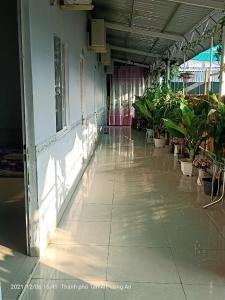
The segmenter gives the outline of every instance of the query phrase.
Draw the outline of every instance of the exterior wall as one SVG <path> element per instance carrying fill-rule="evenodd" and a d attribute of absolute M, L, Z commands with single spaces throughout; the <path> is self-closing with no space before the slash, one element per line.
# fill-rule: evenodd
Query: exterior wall
<path fill-rule="evenodd" d="M 98 129 L 103 125 L 106 103 L 106 78 L 103 67 L 99 65 L 95 54 L 87 50 L 87 16 L 85 12 L 65 12 L 56 7 L 51 7 L 47 0 L 29 0 L 30 25 L 31 57 L 33 96 L 34 129 L 37 169 L 37 188 L 39 212 L 38 216 L 39 224 L 39 243 L 41 255 L 46 247 L 49 239 L 59 220 L 89 159 L 93 151 L 96 142 Z M 55 83 L 53 37 L 56 33 L 68 46 L 68 64 L 69 68 L 68 97 L 67 107 L 68 111 L 68 123 L 66 128 L 56 134 L 55 98 L 54 89 Z M 81 114 L 80 63 L 81 53 L 85 60 L 85 91 L 87 102 L 87 113 L 86 128 L 82 127 Z M 84 158 L 83 148 L 87 149 L 87 154 Z"/>

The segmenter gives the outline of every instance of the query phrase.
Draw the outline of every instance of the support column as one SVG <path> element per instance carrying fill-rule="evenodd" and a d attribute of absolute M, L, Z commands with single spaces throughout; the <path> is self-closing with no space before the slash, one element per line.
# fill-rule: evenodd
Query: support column
<path fill-rule="evenodd" d="M 210 57 L 210 63 L 209 74 L 208 89 L 207 94 L 208 92 L 208 96 L 209 94 L 212 90 L 212 80 L 211 75 L 212 71 L 213 57 L 214 40 L 214 39 L 215 38 L 211 37 L 211 42 Z"/>
<path fill-rule="evenodd" d="M 222 40 L 222 58 L 221 62 L 220 77 L 220 86 L 219 95 L 221 99 L 225 96 L 225 26 L 223 27 Z"/>
<path fill-rule="evenodd" d="M 170 86 L 170 60 L 168 59 L 167 63 L 166 78 L 166 83 L 169 88 Z"/>

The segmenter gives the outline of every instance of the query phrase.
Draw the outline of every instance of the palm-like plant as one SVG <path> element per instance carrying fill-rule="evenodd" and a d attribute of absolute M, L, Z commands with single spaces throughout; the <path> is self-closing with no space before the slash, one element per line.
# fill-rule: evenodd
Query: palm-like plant
<path fill-rule="evenodd" d="M 213 108 L 209 111 L 208 116 L 210 120 L 209 119 L 209 123 L 211 130 L 209 132 L 212 137 L 214 137 L 214 147 L 216 159 L 217 161 L 221 161 L 222 157 L 222 148 L 224 147 L 225 143 L 225 105 L 223 102 L 219 101 L 216 95 L 211 95 L 211 100 L 215 102 L 214 103 Z M 210 117 L 215 116 L 212 118 Z"/>
<path fill-rule="evenodd" d="M 164 123 L 167 130 L 173 137 L 180 137 L 185 139 L 185 145 L 189 153 L 190 159 L 193 160 L 198 152 L 200 144 L 205 140 L 204 132 L 206 131 L 207 123 L 207 114 L 204 110 L 201 114 L 196 114 L 194 110 L 188 107 L 188 105 L 184 102 L 180 103 L 180 108 L 182 115 L 181 122 L 177 123 L 170 119 L 164 119 Z"/>
<path fill-rule="evenodd" d="M 168 87 L 164 86 L 157 86 L 155 89 L 147 90 L 143 97 L 139 97 L 139 100 L 134 103 L 133 106 L 138 114 L 144 119 L 148 120 L 148 123 L 151 123 L 155 133 L 155 137 L 158 138 L 164 133 L 165 129 L 163 118 L 167 117 L 175 121 L 180 120 L 181 116 L 180 110 L 179 108 L 181 100 L 185 100 L 181 94 L 172 92 Z"/>

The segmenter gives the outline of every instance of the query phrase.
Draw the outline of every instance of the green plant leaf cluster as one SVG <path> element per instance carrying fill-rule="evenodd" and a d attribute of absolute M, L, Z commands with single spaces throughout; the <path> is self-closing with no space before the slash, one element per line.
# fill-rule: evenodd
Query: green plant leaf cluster
<path fill-rule="evenodd" d="M 221 161 L 222 157 L 222 149 L 225 145 L 225 105 L 223 102 L 219 101 L 216 95 L 212 94 L 210 95 L 211 103 L 211 108 L 208 114 L 208 117 L 215 116 L 215 121 L 209 120 L 209 125 L 211 130 L 209 130 L 210 136 L 214 137 L 214 146 L 216 158 L 217 161 Z"/>
<path fill-rule="evenodd" d="M 164 121 L 163 123 L 163 118 L 169 118 L 175 121 L 179 121 L 181 117 L 181 113 L 179 108 L 181 101 L 185 101 L 183 95 L 179 93 L 172 92 L 166 85 L 162 86 L 158 85 L 153 89 L 146 90 L 145 94 L 136 101 L 133 105 L 137 114 L 141 117 L 147 120 L 151 123 L 155 133 L 155 136 L 159 138 L 163 134 L 165 130 Z"/>
<path fill-rule="evenodd" d="M 179 123 L 174 121 L 170 119 L 164 119 L 165 126 L 168 132 L 174 137 L 180 137 L 185 139 L 185 145 L 189 152 L 191 158 L 193 161 L 195 157 L 199 150 L 200 145 L 205 138 L 203 135 L 207 129 L 208 111 L 205 110 L 199 111 L 196 109 L 189 107 L 188 103 L 183 101 L 180 105 L 180 110 L 182 115 L 181 119 Z"/>
<path fill-rule="evenodd" d="M 189 152 L 191 159 L 194 159 L 199 150 L 200 144 L 209 137 L 213 137 L 216 158 L 219 162 L 222 157 L 222 149 L 225 145 L 225 104 L 219 100 L 215 94 L 210 94 L 208 99 L 190 98 L 186 100 L 181 92 L 173 92 L 166 86 L 157 85 L 154 89 L 148 89 L 133 105 L 137 114 L 149 122 L 155 133 L 155 137 L 159 138 L 166 130 L 172 137 L 184 138 L 186 147 Z"/>

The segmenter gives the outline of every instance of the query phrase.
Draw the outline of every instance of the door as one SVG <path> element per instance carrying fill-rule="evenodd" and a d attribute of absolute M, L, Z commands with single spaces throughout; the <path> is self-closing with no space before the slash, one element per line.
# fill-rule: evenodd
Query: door
<path fill-rule="evenodd" d="M 97 138 L 98 128 L 98 114 L 97 99 L 97 76 L 96 67 L 95 65 L 94 72 L 94 119 L 95 125 L 94 123 L 95 127 L 95 139 Z"/>
<path fill-rule="evenodd" d="M 23 145 L 24 169 L 24 178 L 25 200 L 26 235 L 27 249 L 27 255 L 34 256 L 39 256 L 39 246 L 40 248 L 39 239 L 39 218 L 36 216 L 39 209 L 37 189 L 37 169 L 34 127 L 33 102 L 32 99 L 33 95 L 32 84 L 32 78 L 31 59 L 30 55 L 31 51 L 29 25 L 29 13 L 28 0 L 20 0 L 18 3 L 18 21 L 19 45 L 20 67 L 21 102 L 22 114 Z"/>
<path fill-rule="evenodd" d="M 81 104 L 81 111 L 82 131 L 82 143 L 83 155 L 83 159 L 84 161 L 87 160 L 88 156 L 88 133 L 87 114 L 87 104 L 86 93 L 85 86 L 86 88 L 85 60 L 83 56 L 81 56 L 80 61 L 80 84 Z"/>

